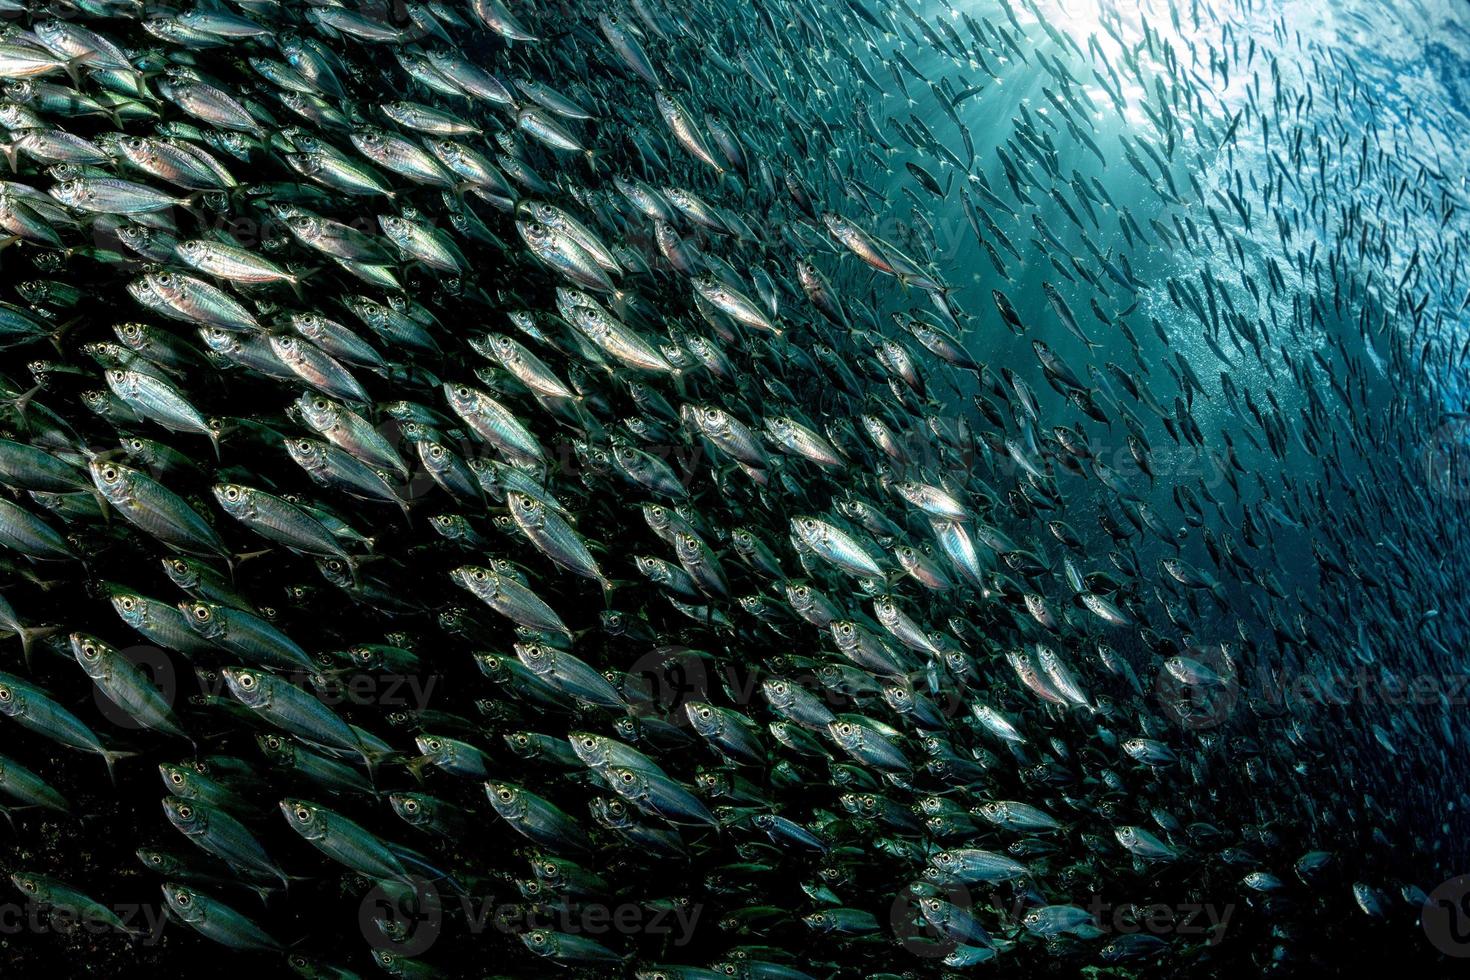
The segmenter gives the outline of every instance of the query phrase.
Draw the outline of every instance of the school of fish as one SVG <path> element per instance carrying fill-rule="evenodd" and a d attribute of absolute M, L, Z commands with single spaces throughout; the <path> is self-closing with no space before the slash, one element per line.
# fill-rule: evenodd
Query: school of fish
<path fill-rule="evenodd" d="M 1470 348 L 1462 166 L 1384 122 L 1351 63 L 1246 0 L 1100 6 L 1084 31 L 1062 26 L 1048 0 L 432 0 L 0 1 L 0 724 L 5 900 L 101 929 L 7 936 L 19 965 L 127 976 L 210 969 L 223 952 L 270 976 L 535 977 L 557 968 L 657 980 L 1003 975 L 1231 976 L 1321 970 L 1378 956 L 1438 963 L 1418 923 L 1434 886 L 1467 870 L 1463 670 L 1470 417 L 1455 398 Z"/>

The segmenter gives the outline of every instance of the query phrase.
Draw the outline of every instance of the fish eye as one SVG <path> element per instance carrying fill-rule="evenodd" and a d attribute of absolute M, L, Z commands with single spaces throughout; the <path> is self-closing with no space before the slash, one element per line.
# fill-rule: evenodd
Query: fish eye
<path fill-rule="evenodd" d="M 191 904 L 193 898 L 186 892 L 180 891 L 175 893 L 175 903 L 182 906 L 187 906 Z"/>
<path fill-rule="evenodd" d="M 255 685 L 255 681 L 253 675 L 246 674 L 241 677 L 239 683 L 242 688 L 250 689 Z"/>
<path fill-rule="evenodd" d="M 296 807 L 295 814 L 297 820 L 304 822 L 309 821 L 312 816 L 311 811 L 304 807 Z"/>
<path fill-rule="evenodd" d="M 410 813 L 417 812 L 419 805 L 416 801 L 410 799 L 404 802 L 403 807 L 405 811 Z"/>
<path fill-rule="evenodd" d="M 180 805 L 177 811 L 179 816 L 183 819 L 188 819 L 192 817 L 192 808 L 187 805 Z"/>
<path fill-rule="evenodd" d="M 630 783 L 634 781 L 634 775 L 628 771 L 623 771 L 620 775 L 620 779 L 625 783 Z"/>
<path fill-rule="evenodd" d="M 507 788 L 502 788 L 497 791 L 497 797 L 503 802 L 509 802 L 514 799 L 514 794 Z"/>
<path fill-rule="evenodd" d="M 0 702 L 9 702 L 12 698 L 12 693 L 8 687 L 0 687 Z"/>
<path fill-rule="evenodd" d="M 184 780 L 181 774 L 177 772 L 170 772 L 170 780 L 175 784 L 182 784 Z"/>

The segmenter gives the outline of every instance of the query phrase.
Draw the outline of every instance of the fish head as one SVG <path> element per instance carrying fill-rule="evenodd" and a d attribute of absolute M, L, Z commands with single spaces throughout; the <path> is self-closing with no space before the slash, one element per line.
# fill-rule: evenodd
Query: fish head
<path fill-rule="evenodd" d="M 178 243 L 174 248 L 180 257 L 191 264 L 200 260 L 206 255 L 208 248 L 208 243 L 199 239 L 190 239 Z"/>
<path fill-rule="evenodd" d="M 192 836 L 204 833 L 207 829 L 209 822 L 207 809 L 188 799 L 174 795 L 163 797 L 162 806 L 169 821 L 182 833 Z"/>
<path fill-rule="evenodd" d="M 262 708 L 270 705 L 272 687 L 264 673 L 244 667 L 226 667 L 221 672 L 232 694 L 243 703 L 252 708 Z"/>
<path fill-rule="evenodd" d="M 584 764 L 595 769 L 606 766 L 611 761 L 612 747 L 608 739 L 602 736 L 586 732 L 573 732 L 567 737 L 574 751 Z"/>
<path fill-rule="evenodd" d="M 115 461 L 95 458 L 88 462 L 89 471 L 95 486 L 110 503 L 118 504 L 131 497 L 131 487 L 136 471 Z"/>
<path fill-rule="evenodd" d="M 191 784 L 194 771 L 183 765 L 167 763 L 160 763 L 158 768 L 165 787 L 169 793 L 182 798 L 188 798 L 191 794 Z"/>
<path fill-rule="evenodd" d="M 134 321 L 131 321 L 115 325 L 114 332 L 120 342 L 131 349 L 140 350 L 144 347 L 149 337 L 149 331 L 145 324 Z"/>
<path fill-rule="evenodd" d="M 724 721 L 714 707 L 705 702 L 690 700 L 683 705 L 684 711 L 692 726 L 701 736 L 710 737 L 718 735 L 724 729 Z"/>
<path fill-rule="evenodd" d="M 554 670 L 556 661 L 556 653 L 555 649 L 540 643 L 513 644 L 513 648 L 522 664 L 537 674 L 544 675 Z"/>
<path fill-rule="evenodd" d="M 846 620 L 835 620 L 828 626 L 839 648 L 845 650 L 852 648 L 859 640 L 859 628 L 854 622 Z"/>
<path fill-rule="evenodd" d="M 294 746 L 282 736 L 273 733 L 257 734 L 256 739 L 258 746 L 269 761 L 278 765 L 288 764 L 295 755 Z"/>
<path fill-rule="evenodd" d="M 243 519 L 253 516 L 254 510 L 254 493 L 250 488 L 235 484 L 217 484 L 212 487 L 212 492 L 222 508 L 234 518 Z"/>
<path fill-rule="evenodd" d="M 389 797 L 389 801 L 395 813 L 407 823 L 417 826 L 427 823 L 431 816 L 431 806 L 428 802 L 429 798 L 422 794 L 412 793 L 391 793 Z"/>
<path fill-rule="evenodd" d="M 278 805 L 291 828 L 307 840 L 317 840 L 325 838 L 329 832 L 328 822 L 325 809 L 312 804 L 291 798 L 287 798 L 280 801 Z"/>
<path fill-rule="evenodd" d="M 299 437 L 295 438 L 288 437 L 283 440 L 285 448 L 293 460 L 298 465 L 310 472 L 319 469 L 325 464 L 324 453 L 321 442 Z"/>
<path fill-rule="evenodd" d="M 90 676 L 96 677 L 106 672 L 105 664 L 110 648 L 97 638 L 80 632 L 74 632 L 68 637 L 74 657 L 77 661 Z"/>
<path fill-rule="evenodd" d="M 510 784 L 496 781 L 488 781 L 485 786 L 488 797 L 496 812 L 503 818 L 509 821 L 514 821 L 524 818 L 529 809 L 524 793 L 520 788 Z"/>
<path fill-rule="evenodd" d="M 43 900 L 48 891 L 44 882 L 40 876 L 33 875 L 27 872 L 15 872 L 8 876 L 12 884 L 31 900 Z"/>
<path fill-rule="evenodd" d="M 446 740 L 438 736 L 427 734 L 421 734 L 415 738 L 416 748 L 425 756 L 436 762 L 440 762 L 449 759 L 452 755 L 452 749 Z"/>
<path fill-rule="evenodd" d="M 5 677 L 0 677 L 0 713 L 13 718 L 19 718 L 25 716 L 27 709 L 26 691 L 21 683 L 15 682 Z"/>
<path fill-rule="evenodd" d="M 839 746 L 850 751 L 862 745 L 862 729 L 853 722 L 842 720 L 835 720 L 828 723 L 828 731 Z"/>
<path fill-rule="evenodd" d="M 159 850 L 147 848 L 140 848 L 135 851 L 135 855 L 146 868 L 162 873 L 166 873 L 175 869 L 178 863 L 169 855 Z"/>
<path fill-rule="evenodd" d="M 167 882 L 162 887 L 162 891 L 169 909 L 183 921 L 192 923 L 203 920 L 205 913 L 198 907 L 195 893 L 184 885 L 174 882 Z"/>
<path fill-rule="evenodd" d="M 183 615 L 188 625 L 201 635 L 208 639 L 217 639 L 223 636 L 226 630 L 226 626 L 219 612 L 220 607 L 208 602 L 186 600 L 178 603 L 177 608 Z"/>
<path fill-rule="evenodd" d="M 517 220 L 516 225 L 517 229 L 521 236 L 532 249 L 545 249 L 552 244 L 554 237 L 554 230 L 548 225 L 539 221 L 529 221 Z"/>

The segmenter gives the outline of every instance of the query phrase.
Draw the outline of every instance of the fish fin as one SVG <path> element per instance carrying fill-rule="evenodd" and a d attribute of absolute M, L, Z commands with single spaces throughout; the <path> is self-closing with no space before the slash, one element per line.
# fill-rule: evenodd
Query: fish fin
<path fill-rule="evenodd" d="M 315 276 L 322 271 L 323 267 L 318 266 L 292 276 L 289 282 L 298 300 L 304 300 L 305 296 L 302 287 L 303 283 Z"/>
<path fill-rule="evenodd" d="M 22 627 L 16 631 L 16 635 L 21 641 L 24 659 L 29 673 L 32 662 L 31 658 L 32 640 L 44 638 L 60 631 L 62 627 L 57 626 L 33 627 Z"/>
<path fill-rule="evenodd" d="M 102 750 L 100 753 L 107 767 L 108 773 L 113 786 L 117 786 L 115 770 L 115 762 L 121 759 L 138 756 L 140 753 L 132 751 Z"/>
<path fill-rule="evenodd" d="M 84 60 L 95 52 L 90 50 L 71 58 L 66 59 L 62 66 L 70 78 L 75 88 L 82 89 L 83 85 L 78 67 Z M 119 129 L 123 128 L 120 123 Z"/>
<path fill-rule="evenodd" d="M 423 770 L 429 766 L 432 761 L 432 757 L 425 755 L 406 761 L 405 766 L 419 784 L 423 785 Z"/>

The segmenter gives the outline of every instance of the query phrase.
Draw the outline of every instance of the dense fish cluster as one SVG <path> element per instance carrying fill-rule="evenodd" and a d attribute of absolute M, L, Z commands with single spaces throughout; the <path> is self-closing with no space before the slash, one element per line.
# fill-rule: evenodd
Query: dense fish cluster
<path fill-rule="evenodd" d="M 1431 890 L 1466 868 L 1464 707 L 1466 416 L 1453 401 L 1468 293 L 1456 164 L 1380 122 L 1353 67 L 1256 9 L 1175 1 L 1150 18 L 1102 7 L 1089 31 L 1065 30 L 1035 0 L 757 0 L 136 3 L 132 0 L 0 1 L 0 229 L 0 591 L 0 794 L 10 826 L 0 859 L 29 930 L 8 937 L 14 973 L 195 974 L 228 950 L 274 976 L 538 976 L 554 966 L 662 980 L 1033 974 L 1241 975 L 1346 963 L 1390 949 L 1402 963 L 1437 960 L 1419 922 Z"/>

